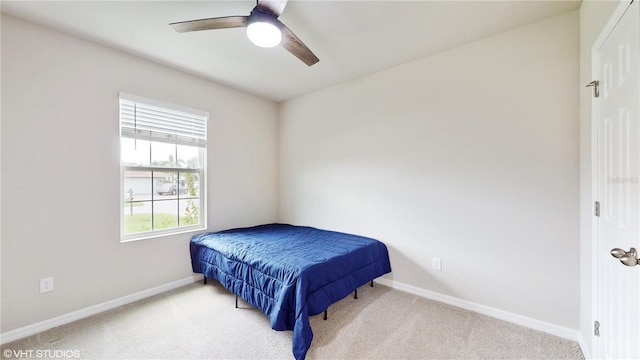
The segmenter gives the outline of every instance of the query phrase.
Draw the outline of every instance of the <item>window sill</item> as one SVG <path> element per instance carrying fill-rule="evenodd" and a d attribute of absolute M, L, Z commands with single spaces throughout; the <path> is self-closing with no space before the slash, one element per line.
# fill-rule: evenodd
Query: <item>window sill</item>
<path fill-rule="evenodd" d="M 194 233 L 194 234 L 205 231 L 207 227 L 199 226 L 194 227 L 190 227 L 182 229 L 177 231 L 157 232 L 141 235 L 132 235 L 122 236 L 120 242 L 123 243 L 160 238 L 163 238 L 176 235 L 180 235 L 190 233 Z"/>

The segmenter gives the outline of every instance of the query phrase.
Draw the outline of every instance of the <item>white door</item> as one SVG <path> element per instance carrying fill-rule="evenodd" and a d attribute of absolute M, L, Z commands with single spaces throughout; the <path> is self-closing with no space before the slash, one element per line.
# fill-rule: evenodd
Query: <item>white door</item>
<path fill-rule="evenodd" d="M 640 250 L 640 10 L 639 1 L 624 1 L 614 15 L 594 49 L 594 70 L 600 82 L 600 96 L 595 100 L 595 123 L 597 134 L 597 173 L 596 177 L 597 195 L 600 205 L 600 215 L 597 219 L 598 278 L 597 315 L 600 335 L 596 342 L 594 357 L 612 359 L 640 359 L 640 266 L 627 266 L 609 253 L 614 247 L 628 251 L 632 248 Z"/>

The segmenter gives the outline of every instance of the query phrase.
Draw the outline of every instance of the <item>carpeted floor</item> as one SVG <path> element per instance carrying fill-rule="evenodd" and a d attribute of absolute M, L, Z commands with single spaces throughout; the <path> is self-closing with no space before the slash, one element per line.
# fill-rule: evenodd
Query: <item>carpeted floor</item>
<path fill-rule="evenodd" d="M 2 346 L 2 359 L 13 358 L 8 353 L 20 355 L 48 355 L 59 358 L 106 359 L 291 359 L 291 331 L 272 331 L 266 316 L 246 303 L 240 302 L 240 310 L 234 307 L 235 297 L 213 280 L 208 285 L 194 284 L 32 336 Z M 584 359 L 577 343 L 465 310 L 443 304 L 376 284 L 374 288 L 363 286 L 358 291 L 359 298 L 348 297 L 329 307 L 329 319 L 325 322 L 320 315 L 310 318 L 315 337 L 306 359 Z"/>

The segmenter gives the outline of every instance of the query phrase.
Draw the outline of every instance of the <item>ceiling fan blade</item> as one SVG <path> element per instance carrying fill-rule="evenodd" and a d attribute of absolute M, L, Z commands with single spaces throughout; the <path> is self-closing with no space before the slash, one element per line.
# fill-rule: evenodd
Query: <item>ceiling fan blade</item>
<path fill-rule="evenodd" d="M 248 16 L 229 16 L 227 17 L 221 17 L 187 21 L 181 22 L 177 22 L 169 24 L 171 26 L 178 32 L 183 32 L 230 28 L 246 27 Z"/>
<path fill-rule="evenodd" d="M 283 36 L 281 45 L 288 51 L 309 66 L 311 66 L 318 62 L 319 60 L 307 46 L 287 27 L 282 23 L 282 32 Z"/>
<path fill-rule="evenodd" d="M 275 16 L 276 18 L 280 16 L 284 10 L 288 0 L 257 0 L 257 7 L 266 12 L 270 14 Z"/>

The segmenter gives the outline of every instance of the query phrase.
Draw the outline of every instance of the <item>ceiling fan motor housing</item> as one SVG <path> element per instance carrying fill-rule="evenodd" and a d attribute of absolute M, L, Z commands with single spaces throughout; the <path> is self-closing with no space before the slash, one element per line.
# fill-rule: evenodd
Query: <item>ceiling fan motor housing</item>
<path fill-rule="evenodd" d="M 280 30 L 282 30 L 282 27 L 280 21 L 278 21 L 276 16 L 256 6 L 251 12 L 247 20 L 247 25 L 257 22 L 264 22 L 269 23 L 275 26 Z"/>

